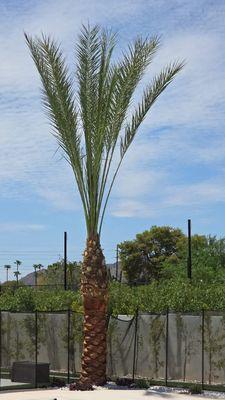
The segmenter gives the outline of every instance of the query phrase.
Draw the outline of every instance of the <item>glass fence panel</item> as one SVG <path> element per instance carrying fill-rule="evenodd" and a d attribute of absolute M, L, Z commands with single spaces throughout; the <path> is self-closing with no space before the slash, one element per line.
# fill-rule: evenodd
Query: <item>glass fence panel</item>
<path fill-rule="evenodd" d="M 31 313 L 19 313 L 1 312 L 1 390 L 8 388 L 36 387 L 36 372 L 35 355 L 36 341 L 35 318 L 35 314 Z"/>

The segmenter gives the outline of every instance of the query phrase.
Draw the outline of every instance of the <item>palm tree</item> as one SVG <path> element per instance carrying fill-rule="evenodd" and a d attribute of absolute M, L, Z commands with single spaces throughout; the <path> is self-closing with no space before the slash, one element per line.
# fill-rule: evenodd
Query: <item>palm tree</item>
<path fill-rule="evenodd" d="M 21 275 L 21 273 L 17 270 L 18 271 L 14 271 L 14 276 L 16 277 L 17 287 L 19 283 L 19 281 L 18 283 L 19 275 Z"/>
<path fill-rule="evenodd" d="M 17 270 L 18 272 L 19 266 L 23 263 L 19 260 L 17 260 L 13 263 L 16 264 Z"/>
<path fill-rule="evenodd" d="M 159 46 L 159 39 L 155 37 L 147 39 L 137 38 L 123 55 L 121 60 L 115 63 L 112 59 L 113 52 L 116 42 L 116 36 L 98 27 L 83 26 L 78 41 L 76 48 L 77 67 L 76 72 L 77 91 L 75 91 L 73 78 L 69 73 L 60 46 L 50 37 L 43 35 L 39 37 L 33 37 L 25 34 L 25 38 L 38 71 L 43 85 L 43 104 L 49 116 L 55 137 L 73 171 L 82 202 L 87 230 L 87 239 L 83 262 L 81 278 L 81 291 L 83 299 L 84 313 L 84 340 L 80 381 L 75 388 L 86 389 L 91 388 L 92 384 L 100 385 L 106 382 L 106 347 L 108 292 L 108 277 L 103 254 L 100 243 L 100 236 L 106 208 L 114 182 L 124 157 L 134 138 L 140 125 L 158 97 L 172 81 L 175 76 L 183 67 L 183 62 L 172 63 L 165 67 L 149 84 L 144 91 L 141 101 L 132 112 L 130 108 L 136 89 Z"/>
<path fill-rule="evenodd" d="M 43 266 L 42 264 L 33 264 L 33 266 L 35 273 L 35 287 L 37 287 L 37 270 L 39 270 L 44 267 Z"/>
<path fill-rule="evenodd" d="M 4 267 L 6 270 L 6 282 L 8 282 L 9 273 L 9 269 L 11 269 L 11 265 L 4 265 Z"/>

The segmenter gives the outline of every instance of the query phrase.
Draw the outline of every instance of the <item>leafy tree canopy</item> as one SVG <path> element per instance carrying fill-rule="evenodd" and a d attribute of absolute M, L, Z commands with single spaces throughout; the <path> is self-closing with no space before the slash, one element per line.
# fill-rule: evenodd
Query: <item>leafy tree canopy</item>
<path fill-rule="evenodd" d="M 133 241 L 125 241 L 119 245 L 121 263 L 124 274 L 129 283 L 142 282 L 147 283 L 154 280 L 165 279 L 175 279 L 180 278 L 185 279 L 187 275 L 188 237 L 179 229 L 168 226 L 158 227 L 154 226 L 149 230 L 137 235 Z M 193 280 L 201 282 L 225 282 L 225 238 L 218 238 L 215 236 L 196 235 L 192 235 L 192 272 Z"/>
<path fill-rule="evenodd" d="M 167 226 L 158 227 L 154 225 L 150 230 L 136 235 L 136 239 L 132 241 L 125 241 L 119 245 L 122 268 L 129 283 L 137 281 L 151 282 L 154 279 L 159 279 L 162 273 L 163 267 L 163 263 L 166 261 L 176 264 L 179 260 L 185 239 L 185 236 L 180 229 Z"/>
<path fill-rule="evenodd" d="M 64 283 L 64 260 L 60 260 L 52 264 L 48 265 L 47 269 L 38 273 L 38 285 L 43 286 L 41 285 L 58 286 L 56 285 L 62 286 Z M 67 283 L 68 287 L 73 287 L 74 289 L 78 287 L 79 285 L 80 277 L 81 263 L 75 261 L 73 262 L 68 261 L 67 264 Z"/>

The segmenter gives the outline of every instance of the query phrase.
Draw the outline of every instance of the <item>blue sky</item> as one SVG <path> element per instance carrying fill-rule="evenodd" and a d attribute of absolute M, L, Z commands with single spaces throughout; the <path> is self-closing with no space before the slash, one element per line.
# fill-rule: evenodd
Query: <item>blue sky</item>
<path fill-rule="evenodd" d="M 33 34 L 50 33 L 59 40 L 72 67 L 74 47 L 81 24 L 88 21 L 110 27 L 118 32 L 118 52 L 139 34 L 144 36 L 157 34 L 162 37 L 162 45 L 154 62 L 144 78 L 144 85 L 168 62 L 185 58 L 187 62 L 185 69 L 158 101 L 145 121 L 121 169 L 107 212 L 102 237 L 102 242 L 107 262 L 115 261 L 115 245 L 121 241 L 134 238 L 135 234 L 149 228 L 152 224 L 177 226 L 185 230 L 187 218 L 192 218 L 194 233 L 225 235 L 225 95 L 225 25 L 225 0 L 219 0 L 113 0 L 71 0 L 19 1 L 1 0 L 0 5 L 0 202 L 0 280 L 5 278 L 4 264 L 12 264 L 16 258 L 23 262 L 21 269 L 23 275 L 31 271 L 33 262 L 47 264 L 57 260 L 63 253 L 63 231 L 68 231 L 69 259 L 80 259 L 85 242 L 85 231 L 81 205 L 70 169 L 55 151 L 57 147 L 40 103 L 40 85 L 36 71 L 24 42 L 23 31 Z"/>

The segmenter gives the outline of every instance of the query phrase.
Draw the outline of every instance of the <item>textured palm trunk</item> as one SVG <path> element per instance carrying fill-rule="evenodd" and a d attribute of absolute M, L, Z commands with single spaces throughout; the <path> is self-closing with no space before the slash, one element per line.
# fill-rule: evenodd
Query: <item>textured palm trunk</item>
<path fill-rule="evenodd" d="M 79 382 L 76 386 L 77 389 L 85 390 L 90 389 L 92 385 L 103 385 L 106 381 L 106 367 L 107 345 L 107 317 L 108 295 L 108 276 L 104 258 L 98 237 L 94 237 L 87 240 L 87 246 L 84 253 L 83 267 L 81 277 L 81 292 L 83 297 L 84 313 L 84 321 L 83 325 L 84 335 L 81 376 Z"/>

